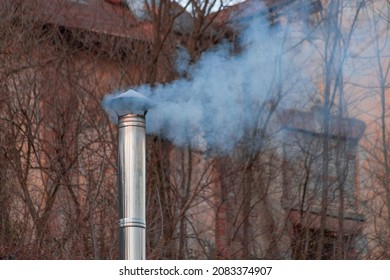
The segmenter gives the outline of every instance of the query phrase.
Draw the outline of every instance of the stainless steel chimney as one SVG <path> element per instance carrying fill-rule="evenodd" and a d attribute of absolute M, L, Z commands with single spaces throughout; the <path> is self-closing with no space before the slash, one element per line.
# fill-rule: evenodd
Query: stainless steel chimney
<path fill-rule="evenodd" d="M 119 233 L 120 259 L 131 260 L 142 260 L 146 258 L 145 244 L 146 220 L 145 190 L 146 186 L 145 171 L 146 167 L 145 142 L 146 137 L 145 126 L 145 116 L 147 111 L 154 106 L 153 101 L 132 90 L 107 98 L 104 102 L 104 107 L 111 117 L 115 114 L 118 118 L 118 177 L 119 199 Z"/>
<path fill-rule="evenodd" d="M 145 234 L 146 226 L 145 203 L 145 116 L 136 114 L 128 114 L 119 117 L 118 155 L 119 204 L 120 207 L 119 212 L 119 227 L 120 259 L 141 260 L 145 259 Z"/>

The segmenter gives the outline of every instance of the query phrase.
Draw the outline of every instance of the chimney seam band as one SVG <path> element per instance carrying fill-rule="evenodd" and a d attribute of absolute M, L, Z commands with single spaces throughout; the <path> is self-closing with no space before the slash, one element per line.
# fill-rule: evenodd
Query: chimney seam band
<path fill-rule="evenodd" d="M 144 225 L 121 225 L 120 228 L 139 228 L 146 229 L 146 226 Z"/>
<path fill-rule="evenodd" d="M 138 219 L 130 219 L 122 218 L 124 219 L 120 219 L 119 222 L 120 227 L 135 227 L 146 228 L 146 224 L 145 221 Z"/>
<path fill-rule="evenodd" d="M 118 127 L 120 128 L 127 127 L 136 127 L 145 128 L 145 125 L 139 124 L 141 125 L 133 124 L 122 124 Z"/>

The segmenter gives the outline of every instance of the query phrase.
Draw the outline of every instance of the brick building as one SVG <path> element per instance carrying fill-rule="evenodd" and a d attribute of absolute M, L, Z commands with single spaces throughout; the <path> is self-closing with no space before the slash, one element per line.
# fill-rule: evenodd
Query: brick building
<path fill-rule="evenodd" d="M 283 147 L 283 204 L 291 223 L 289 227 L 293 246 L 293 258 L 299 258 L 308 259 L 315 258 L 318 247 L 318 233 L 322 227 L 325 232 L 323 254 L 325 259 L 344 258 L 356 258 L 355 254 L 363 253 L 366 248 L 359 248 L 359 241 L 361 241 L 364 218 L 358 205 L 358 191 L 359 145 L 359 141 L 365 131 L 365 124 L 360 120 L 340 117 L 332 115 L 329 118 L 329 135 L 324 134 L 324 116 L 322 107 L 314 107 L 312 111 L 306 112 L 291 110 L 284 111 L 279 116 L 283 129 L 284 140 Z M 328 167 L 324 179 L 324 165 Z M 324 153 L 325 144 L 328 148 Z"/>

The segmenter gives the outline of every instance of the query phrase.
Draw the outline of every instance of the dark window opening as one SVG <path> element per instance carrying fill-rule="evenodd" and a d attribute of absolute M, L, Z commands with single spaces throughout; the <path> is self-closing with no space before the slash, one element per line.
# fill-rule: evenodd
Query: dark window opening
<path fill-rule="evenodd" d="M 312 260 L 317 259 L 317 252 L 321 236 L 320 235 L 320 229 L 305 228 L 300 225 L 293 226 L 292 255 L 292 259 L 301 259 Z M 352 234 L 344 234 L 342 238 L 340 237 L 338 232 L 325 230 L 323 238 L 324 242 L 321 254 L 321 259 L 325 260 L 346 259 L 355 259 L 356 255 L 353 247 L 356 237 Z"/>

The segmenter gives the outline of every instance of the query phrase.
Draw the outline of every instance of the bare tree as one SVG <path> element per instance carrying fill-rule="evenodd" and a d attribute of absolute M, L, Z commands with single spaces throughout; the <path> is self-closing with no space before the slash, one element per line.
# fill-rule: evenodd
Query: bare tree
<path fill-rule="evenodd" d="M 389 155 L 388 122 L 388 114 L 387 95 L 389 86 L 390 70 L 390 62 L 388 54 L 389 45 L 388 38 L 389 11 L 385 3 L 373 1 L 367 1 L 366 24 L 366 31 L 369 35 L 367 41 L 361 51 L 366 60 L 370 62 L 369 66 L 374 74 L 369 77 L 369 81 L 363 80 L 358 86 L 369 89 L 374 99 L 379 99 L 380 108 L 377 113 L 378 117 L 369 127 L 375 132 L 369 137 L 367 137 L 367 143 L 365 151 L 367 155 L 367 184 L 371 191 L 366 192 L 368 197 L 366 201 L 367 209 L 371 217 L 369 221 L 370 229 L 368 230 L 369 254 L 372 258 L 388 259 L 387 249 L 389 245 L 388 241 L 390 229 L 388 219 L 390 215 L 389 208 L 389 173 L 390 169 L 388 159 Z M 371 83 L 368 87 L 365 83 Z"/>

